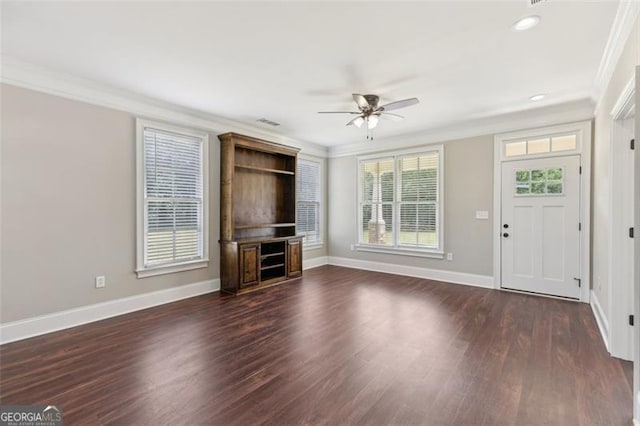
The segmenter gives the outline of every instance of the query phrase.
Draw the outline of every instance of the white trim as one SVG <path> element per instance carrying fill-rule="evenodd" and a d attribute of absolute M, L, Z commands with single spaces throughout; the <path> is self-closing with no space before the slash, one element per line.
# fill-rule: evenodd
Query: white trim
<path fill-rule="evenodd" d="M 314 143 L 293 139 L 265 129 L 188 108 L 178 106 L 173 104 L 119 89 L 93 81 L 58 72 L 5 55 L 0 55 L 0 63 L 2 63 L 2 72 L 0 76 L 0 82 L 69 99 L 128 112 L 135 116 L 140 116 L 179 124 L 185 126 L 205 130 L 217 134 L 232 131 L 300 148 L 302 152 L 323 158 L 327 157 L 327 148 Z"/>
<path fill-rule="evenodd" d="M 137 118 L 136 123 L 136 272 L 138 278 L 142 278 L 207 267 L 209 260 L 209 138 L 208 133 L 195 131 L 191 129 L 155 121 Z M 192 137 L 200 139 L 202 144 L 202 236 L 202 257 L 186 262 L 179 262 L 155 266 L 145 266 L 145 254 L 147 219 L 145 212 L 145 177 L 144 132 L 145 127 Z"/>
<path fill-rule="evenodd" d="M 559 133 L 576 132 L 578 140 L 578 145 L 576 153 L 580 155 L 582 171 L 580 184 L 581 192 L 580 221 L 582 225 L 580 236 L 580 263 L 581 281 L 580 302 L 589 303 L 591 282 L 590 283 L 591 252 L 590 242 L 591 232 L 591 121 L 578 122 L 525 130 L 495 135 L 494 140 L 494 183 L 493 206 L 494 210 L 493 231 L 493 255 L 494 261 L 493 268 L 494 288 L 500 288 L 501 282 L 501 235 L 500 231 L 502 222 L 501 213 L 501 165 L 503 161 L 514 160 L 513 156 L 505 159 L 503 147 L 505 142 L 515 139 L 527 139 Z M 543 157 L 566 156 L 569 151 L 559 151 Z M 541 158 L 538 156 L 527 156 L 526 158 Z"/>
<path fill-rule="evenodd" d="M 209 267 L 209 259 L 207 258 L 192 261 L 159 266 L 149 267 L 135 271 L 138 278 L 144 278 L 173 273 L 205 268 Z"/>
<path fill-rule="evenodd" d="M 586 98 L 565 103 L 528 110 L 468 120 L 462 119 L 452 124 L 415 133 L 388 137 L 378 137 L 372 142 L 331 146 L 327 157 L 332 158 L 368 154 L 372 153 L 440 143 L 440 144 L 461 139 L 514 131 L 521 129 L 556 125 L 562 123 L 574 122 L 593 119 L 594 105 L 592 100 Z"/>
<path fill-rule="evenodd" d="M 101 320 L 172 302 L 217 291 L 220 289 L 220 279 L 209 280 L 128 297 L 95 304 L 12 322 L 0 324 L 0 344 L 8 343 Z"/>
<path fill-rule="evenodd" d="M 628 228 L 633 225 L 633 214 L 629 217 L 629 212 L 633 212 L 633 204 L 634 194 L 629 195 L 634 178 L 634 170 L 630 170 L 629 155 L 633 158 L 633 153 L 630 149 L 629 141 L 634 135 L 623 126 L 630 118 L 635 106 L 635 76 L 626 85 L 611 112 L 612 121 L 610 131 L 609 156 L 609 195 L 609 203 L 610 243 L 607 255 L 609 264 L 608 271 L 608 297 L 607 316 L 610 325 L 608 329 L 609 349 L 612 356 L 632 361 L 634 348 L 633 342 L 634 338 L 633 327 L 628 326 L 628 315 L 633 313 L 633 304 L 628 307 L 629 301 L 633 299 L 632 282 L 628 288 L 623 284 L 630 279 L 624 264 L 629 261 L 633 266 L 633 258 L 625 257 L 630 254 L 629 245 L 634 243 L 628 238 Z"/>
<path fill-rule="evenodd" d="M 640 13 L 640 4 L 636 1 L 620 1 L 599 66 L 596 75 L 594 82 L 594 98 L 597 104 L 596 111 L 599 107 L 601 98 L 612 77 L 619 59 L 630 36 L 637 18 Z"/>
<path fill-rule="evenodd" d="M 639 420 L 635 418 L 633 418 L 632 421 L 633 421 L 633 425 L 636 426 L 640 426 L 640 420 Z"/>
<path fill-rule="evenodd" d="M 635 76 L 632 76 L 622 91 L 610 113 L 614 120 L 622 120 L 630 117 L 634 114 L 635 108 Z"/>
<path fill-rule="evenodd" d="M 328 256 L 328 264 L 371 271 L 428 279 L 456 284 L 460 284 L 491 289 L 493 288 L 493 277 L 481 275 L 451 271 L 431 269 L 425 268 L 386 263 L 369 261 L 340 257 Z"/>
<path fill-rule="evenodd" d="M 355 251 L 370 252 L 400 255 L 409 256 L 429 258 L 442 259 L 444 258 L 444 252 L 432 250 L 425 250 L 406 248 L 404 246 L 390 247 L 379 245 L 373 245 L 360 243 L 355 245 Z"/>
<path fill-rule="evenodd" d="M 604 343 L 607 350 L 609 350 L 609 327 L 607 319 L 597 297 L 595 292 L 592 289 L 590 304 L 596 321 L 601 335 Z"/>
<path fill-rule="evenodd" d="M 308 260 L 303 258 L 303 270 L 306 270 L 329 264 L 328 263 L 328 259 L 330 259 L 326 256 L 319 256 L 321 257 L 316 257 Z"/>

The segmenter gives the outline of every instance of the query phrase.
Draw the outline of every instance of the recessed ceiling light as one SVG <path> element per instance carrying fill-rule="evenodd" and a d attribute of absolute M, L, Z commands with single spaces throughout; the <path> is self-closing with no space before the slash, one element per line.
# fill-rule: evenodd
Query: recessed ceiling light
<path fill-rule="evenodd" d="M 524 31 L 532 28 L 539 24 L 540 20 L 540 17 L 536 15 L 532 15 L 520 19 L 513 24 L 513 29 L 517 31 Z"/>
<path fill-rule="evenodd" d="M 544 94 L 538 94 L 533 96 L 529 97 L 530 101 L 539 101 L 545 98 L 546 95 Z"/>

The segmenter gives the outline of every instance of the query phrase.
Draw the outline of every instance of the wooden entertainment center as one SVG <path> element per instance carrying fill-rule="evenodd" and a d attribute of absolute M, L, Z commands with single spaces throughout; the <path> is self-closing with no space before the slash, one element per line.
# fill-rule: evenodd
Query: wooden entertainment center
<path fill-rule="evenodd" d="M 227 133 L 218 136 L 221 143 L 221 191 L 220 196 L 221 220 L 221 290 L 226 293 L 240 294 L 281 283 L 302 276 L 302 238 L 296 236 L 296 168 L 298 149 L 234 133 Z"/>

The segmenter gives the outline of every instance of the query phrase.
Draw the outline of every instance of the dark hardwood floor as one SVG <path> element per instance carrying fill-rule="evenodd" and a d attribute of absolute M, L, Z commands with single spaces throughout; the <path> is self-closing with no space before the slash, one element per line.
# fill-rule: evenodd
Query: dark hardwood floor
<path fill-rule="evenodd" d="M 607 355 L 589 305 L 331 266 L 307 270 L 301 280 L 239 297 L 201 296 L 0 347 L 0 403 L 5 404 L 55 404 L 63 409 L 65 424 L 290 424 L 579 425 L 629 425 L 632 417 L 631 363 L 616 360 Z"/>

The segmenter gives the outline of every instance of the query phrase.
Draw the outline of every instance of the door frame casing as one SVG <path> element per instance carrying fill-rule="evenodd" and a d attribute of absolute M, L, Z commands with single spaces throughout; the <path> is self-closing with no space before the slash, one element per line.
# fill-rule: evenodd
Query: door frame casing
<path fill-rule="evenodd" d="M 621 93 L 610 113 L 611 121 L 609 153 L 610 157 L 609 202 L 609 210 L 611 229 L 611 235 L 609 251 L 608 296 L 607 316 L 609 325 L 608 336 L 608 349 L 612 356 L 629 360 L 633 360 L 633 328 L 629 328 L 627 316 L 634 311 L 627 311 L 626 302 L 633 299 L 633 285 L 629 294 L 626 289 L 616 285 L 624 278 L 620 273 L 621 268 L 619 254 L 624 252 L 626 243 L 628 239 L 628 227 L 634 223 L 623 223 L 618 217 L 621 199 L 621 194 L 618 189 L 628 183 L 619 173 L 622 167 L 625 155 L 633 154 L 628 145 L 627 132 L 622 126 L 624 121 L 631 118 L 635 112 L 635 78 L 631 78 Z M 630 171 L 633 180 L 634 170 Z M 622 194 L 628 194 L 627 188 Z M 633 209 L 633 205 L 629 206 Z"/>
<path fill-rule="evenodd" d="M 543 127 L 494 135 L 494 153 L 493 236 L 493 262 L 494 288 L 501 289 L 502 273 L 502 259 L 501 252 L 502 240 L 500 232 L 502 220 L 501 214 L 502 196 L 502 163 L 508 161 L 566 156 L 579 154 L 582 171 L 580 178 L 580 219 L 581 224 L 579 261 L 581 278 L 580 301 L 586 303 L 590 302 L 590 275 L 591 253 L 590 249 L 591 227 L 591 216 L 590 212 L 591 200 L 591 155 L 592 133 L 591 120 Z M 573 151 L 565 151 L 508 158 L 504 156 L 504 146 L 506 142 L 521 139 L 527 139 L 574 132 L 577 136 L 577 149 Z"/>

